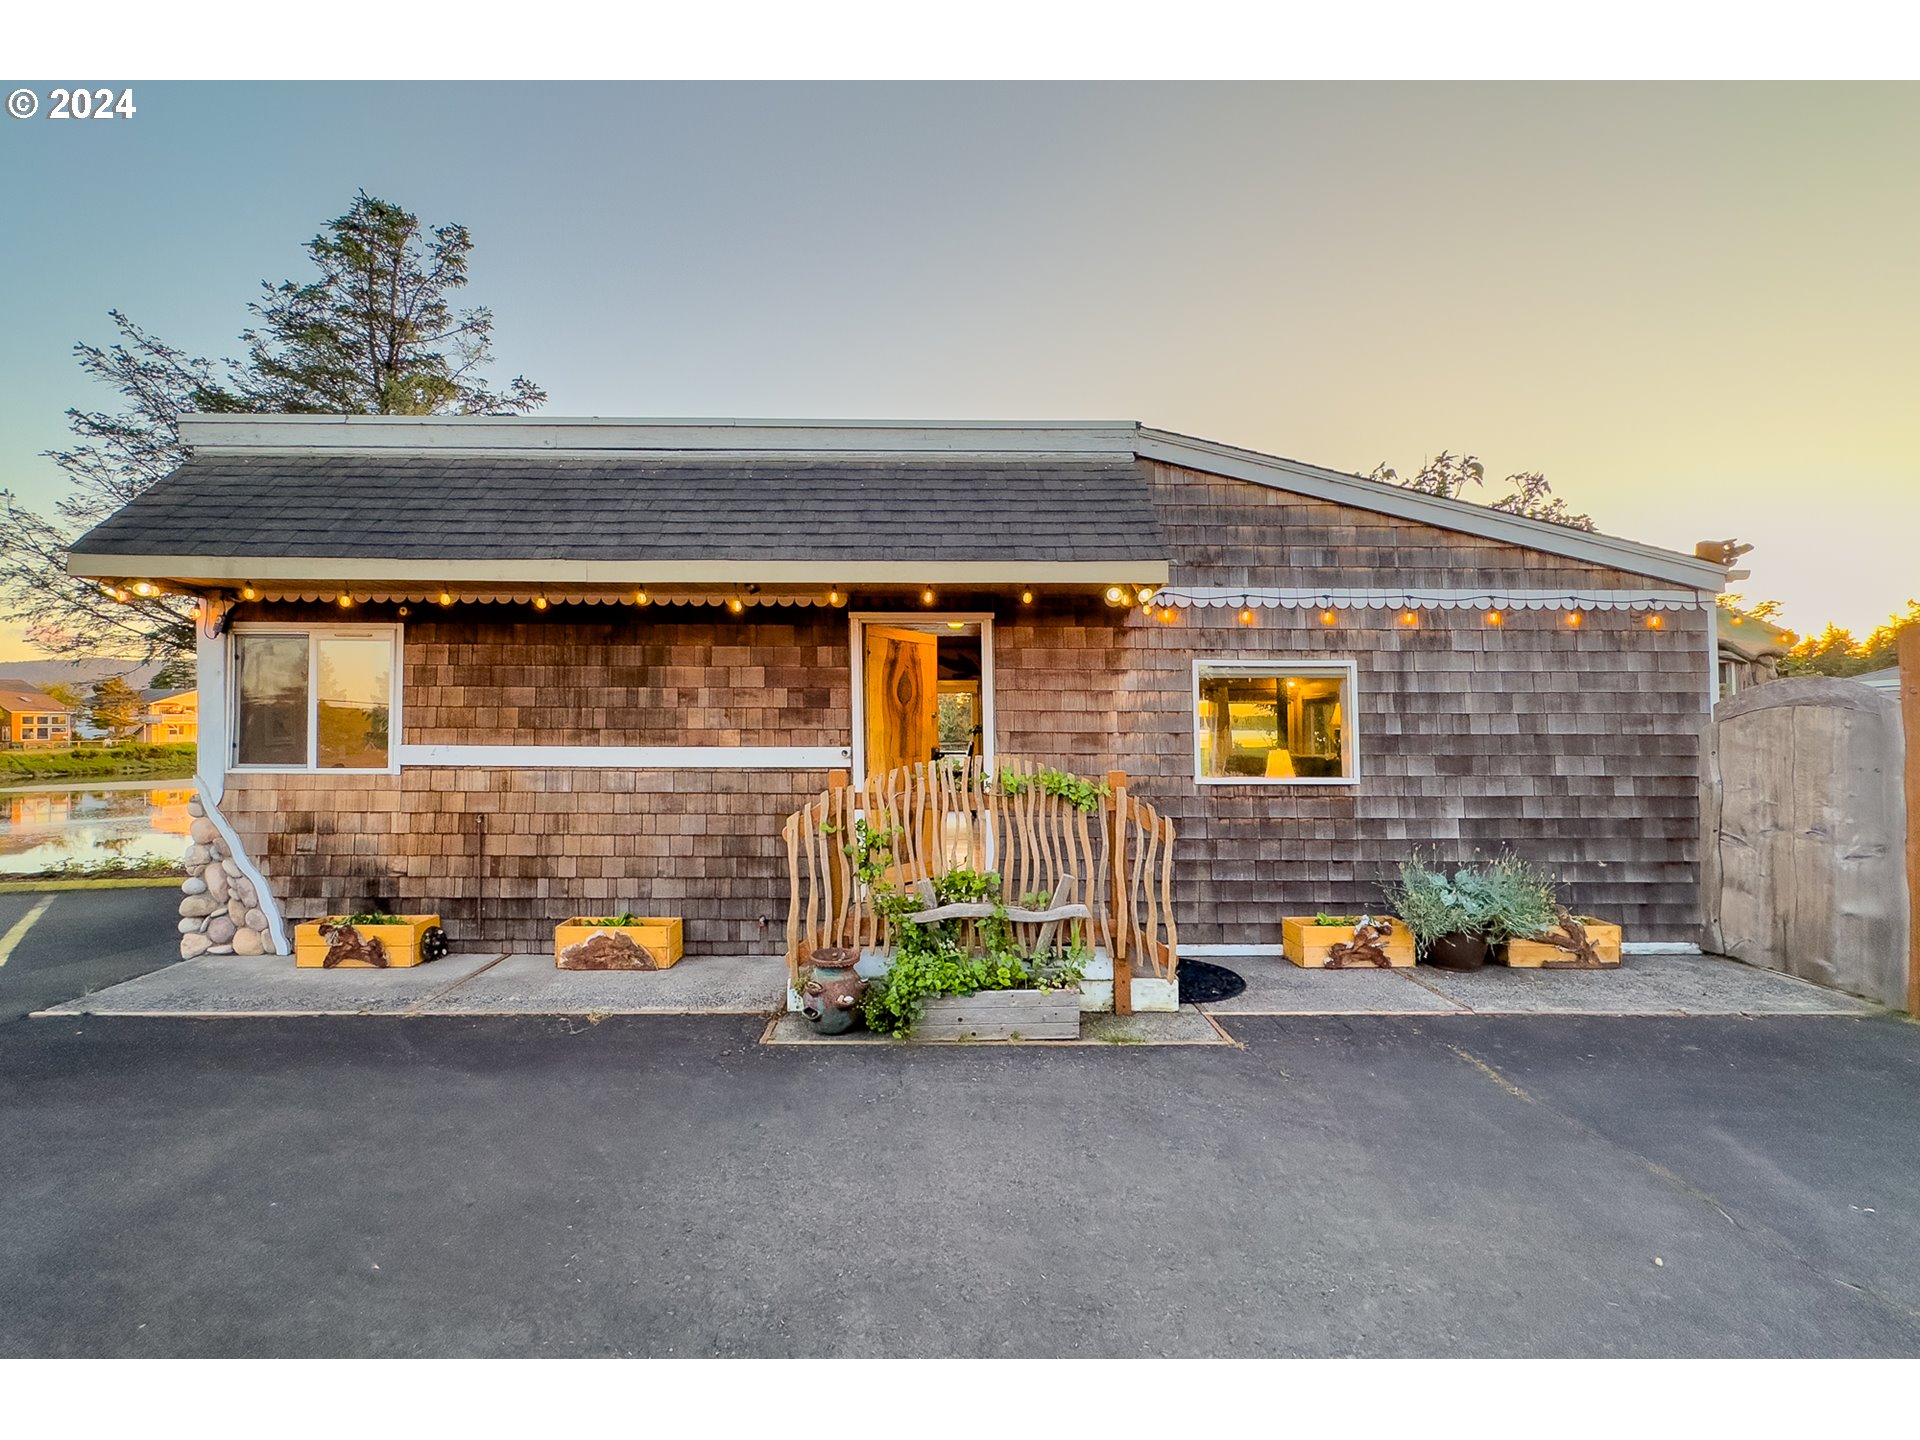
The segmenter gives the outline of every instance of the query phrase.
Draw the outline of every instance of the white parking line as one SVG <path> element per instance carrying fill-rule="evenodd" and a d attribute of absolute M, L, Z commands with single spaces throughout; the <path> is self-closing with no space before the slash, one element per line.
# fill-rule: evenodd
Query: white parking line
<path fill-rule="evenodd" d="M 4 967 L 19 943 L 43 915 L 57 897 L 53 895 L 48 895 L 35 905 L 12 927 L 0 939 L 0 967 Z"/>

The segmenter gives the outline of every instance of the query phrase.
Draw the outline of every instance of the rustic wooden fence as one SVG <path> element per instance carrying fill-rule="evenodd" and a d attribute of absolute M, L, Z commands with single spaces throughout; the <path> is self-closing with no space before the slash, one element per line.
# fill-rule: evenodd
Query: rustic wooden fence
<path fill-rule="evenodd" d="M 1009 907 L 1032 897 L 1056 897 L 1071 876 L 1071 900 L 1089 906 L 1090 944 L 1104 948 L 1113 961 L 1115 1008 L 1129 1014 L 1133 973 L 1175 981 L 1179 947 L 1172 903 L 1174 827 L 1152 807 L 1129 794 L 1125 772 L 1111 772 L 1085 809 L 1061 792 L 1064 775 L 1024 760 L 1001 758 L 991 768 L 975 756 L 903 766 L 855 787 L 837 770 L 820 796 L 788 818 L 783 830 L 789 859 L 790 885 L 786 959 L 795 977 L 815 949 L 830 946 L 877 948 L 887 945 L 886 925 L 859 874 L 861 832 L 891 836 L 887 852 L 871 852 L 877 879 L 903 886 L 958 868 L 997 872 Z M 1102 782 L 1080 781 L 1091 790 Z"/>

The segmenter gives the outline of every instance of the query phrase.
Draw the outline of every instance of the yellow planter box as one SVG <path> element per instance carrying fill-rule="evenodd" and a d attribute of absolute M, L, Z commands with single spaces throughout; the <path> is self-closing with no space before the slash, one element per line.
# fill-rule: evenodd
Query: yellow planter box
<path fill-rule="evenodd" d="M 1517 939 L 1509 941 L 1505 947 L 1507 964 L 1514 968 L 1615 968 L 1621 964 L 1622 926 L 1580 917 L 1587 935 L 1598 955 L 1598 965 L 1588 965 L 1570 951 L 1545 941 Z M 1557 926 L 1552 933 L 1562 933 Z"/>
<path fill-rule="evenodd" d="M 349 938 L 342 947 L 344 953 L 332 967 L 326 963 L 333 942 L 321 934 L 322 926 L 343 924 L 344 916 L 297 925 L 295 935 L 296 964 L 298 968 L 407 968 L 422 964 L 422 943 L 427 931 L 441 925 L 439 914 L 401 916 L 402 923 L 351 927 L 361 943 L 358 947 Z M 384 957 L 383 967 L 369 954 Z"/>
<path fill-rule="evenodd" d="M 683 957 L 682 920 L 678 917 L 642 917 L 632 924 L 621 926 L 589 923 L 594 917 L 575 917 L 555 927 L 555 948 L 557 968 L 575 970 L 653 970 L 669 968 Z"/>
<path fill-rule="evenodd" d="M 1328 968 L 1331 948 L 1336 944 L 1350 944 L 1354 937 L 1354 925 L 1319 925 L 1313 916 L 1301 917 L 1283 917 L 1283 947 L 1286 958 L 1296 965 L 1306 968 Z M 1416 960 L 1413 937 L 1405 924 L 1395 917 L 1375 916 L 1376 921 L 1391 924 L 1391 933 L 1381 947 L 1391 967 L 1412 967 Z M 1374 968 L 1361 966 L 1340 968 Z"/>

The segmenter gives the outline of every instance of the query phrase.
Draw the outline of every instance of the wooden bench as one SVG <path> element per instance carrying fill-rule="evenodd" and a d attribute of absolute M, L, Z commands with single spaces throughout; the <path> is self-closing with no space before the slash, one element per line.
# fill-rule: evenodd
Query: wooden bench
<path fill-rule="evenodd" d="M 1070 873 L 1062 876 L 1044 910 L 1010 905 L 1005 907 L 1006 920 L 1015 924 L 1036 924 L 1042 926 L 1035 948 L 1042 953 L 1051 948 L 1063 922 L 1091 920 L 1091 910 L 1086 904 L 1072 901 L 1077 879 Z M 914 923 L 927 924 L 950 920 L 983 920 L 995 915 L 999 907 L 990 902 L 980 901 L 939 904 L 934 882 L 930 879 L 922 879 L 916 883 L 916 891 L 925 908 L 906 917 Z"/>

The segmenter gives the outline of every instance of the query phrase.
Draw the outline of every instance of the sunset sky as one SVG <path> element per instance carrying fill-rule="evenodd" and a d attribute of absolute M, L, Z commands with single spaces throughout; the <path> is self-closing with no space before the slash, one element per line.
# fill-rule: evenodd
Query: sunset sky
<path fill-rule="evenodd" d="M 464 221 L 478 242 L 467 300 L 495 309 L 499 379 L 520 370 L 549 389 L 549 414 L 1128 419 L 1363 473 L 1382 460 L 1406 471 L 1442 448 L 1478 452 L 1494 475 L 1535 468 L 1607 531 L 1685 550 L 1704 537 L 1751 540 L 1749 598 L 1779 597 L 1794 628 L 1870 627 L 1920 592 L 1920 564 L 1900 539 L 1920 534 L 1920 185 L 1914 181 L 1920 86 L 1288 84 L 1188 86 L 137 85 L 134 120 L 71 125 L 1 120 L 0 484 L 40 508 L 57 498 L 59 475 L 37 453 L 63 440 L 65 406 L 112 407 L 115 396 L 82 381 L 69 347 L 110 338 L 110 307 L 194 353 L 233 354 L 259 280 L 307 276 L 299 246 L 363 187 L 434 222 Z M 9 633 L 0 660 L 32 653 Z"/>

